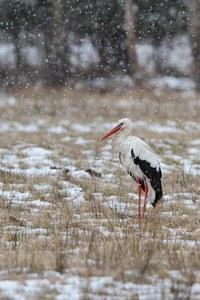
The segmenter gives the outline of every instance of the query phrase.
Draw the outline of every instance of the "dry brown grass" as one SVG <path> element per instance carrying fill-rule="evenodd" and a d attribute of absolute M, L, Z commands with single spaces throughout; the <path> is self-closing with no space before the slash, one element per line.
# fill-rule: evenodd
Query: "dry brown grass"
<path fill-rule="evenodd" d="M 0 207 L 1 242 L 0 247 L 0 270 L 7 271 L 1 279 L 12 279 L 23 282 L 29 274 L 36 273 L 40 276 L 47 270 L 53 270 L 65 274 L 78 275 L 82 278 L 90 278 L 94 276 L 110 276 L 117 281 L 154 285 L 157 280 L 171 279 L 171 293 L 175 299 L 181 299 L 183 291 L 189 300 L 192 285 L 199 280 L 200 256 L 199 210 L 200 206 L 199 190 L 200 178 L 187 173 L 182 166 L 182 159 L 188 159 L 188 148 L 193 140 L 199 138 L 199 133 L 195 126 L 198 121 L 199 101 L 194 99 L 171 93 L 143 91 L 136 90 L 120 96 L 115 94 L 105 96 L 74 91 L 66 88 L 49 93 L 45 90 L 38 90 L 30 94 L 29 90 L 15 92 L 16 106 L 2 106 L 1 119 L 10 127 L 0 133 L 2 152 L 1 156 L 0 177 L 1 188 Z M 126 195 L 136 192 L 136 188 L 126 173 L 109 156 L 105 160 L 102 153 L 110 151 L 109 147 L 98 143 L 98 139 L 105 129 L 94 131 L 106 121 L 114 121 L 126 115 L 136 122 L 142 120 L 148 124 L 168 125 L 168 121 L 176 121 L 176 127 L 184 130 L 179 133 L 146 131 L 142 126 L 138 126 L 134 134 L 144 138 L 157 149 L 166 164 L 172 168 L 170 172 L 164 174 L 163 181 L 164 194 L 169 196 L 169 200 L 163 202 L 155 209 L 149 207 L 144 221 L 139 223 L 137 219 L 137 200 Z M 49 157 L 49 174 L 28 176 L 25 171 L 32 166 L 23 151 L 29 147 L 40 147 L 53 152 Z M 64 171 L 72 164 L 77 171 L 91 168 L 100 160 L 102 166 L 101 177 L 76 178 L 69 172 Z M 93 131 L 81 132 L 71 126 L 75 124 L 91 124 Z M 31 131 L 19 130 L 16 124 L 24 125 L 35 124 L 39 130 Z M 73 188 L 78 188 L 83 201 L 79 202 L 78 195 L 74 199 L 70 191 Z M 22 200 L 12 197 L 12 192 L 28 193 Z M 56 126 L 62 126 L 63 130 L 59 133 L 48 130 Z M 25 173 L 18 174 L 12 171 L 15 164 Z M 89 299 L 90 288 L 83 290 L 85 299 Z M 129 299 L 137 299 L 137 293 L 131 291 Z M 40 159 L 36 166 L 39 171 L 43 166 Z M 76 143 L 80 136 L 84 139 L 85 143 Z M 51 173 L 50 166 L 60 168 Z M 192 207 L 188 206 L 184 201 L 190 199 Z M 176 271 L 180 275 L 174 278 L 172 273 Z M 188 121 L 196 122 L 188 128 Z M 113 178 L 105 177 L 111 173 L 115 174 Z M 7 153 L 12 159 L 5 160 Z M 170 157 L 170 153 L 181 158 Z M 40 200 L 39 206 L 33 201 Z M 43 189 L 38 189 L 43 185 L 47 186 Z M 56 295 L 56 291 L 51 291 L 52 295 Z M 3 192 L 10 192 L 9 197 Z M 123 100 L 128 104 L 122 106 Z"/>

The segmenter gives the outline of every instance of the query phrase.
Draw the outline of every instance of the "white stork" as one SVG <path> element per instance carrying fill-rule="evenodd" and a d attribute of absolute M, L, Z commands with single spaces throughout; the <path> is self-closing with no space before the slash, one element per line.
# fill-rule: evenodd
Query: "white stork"
<path fill-rule="evenodd" d="M 138 209 L 139 221 L 141 218 L 141 190 L 143 190 L 145 194 L 144 198 L 144 202 L 142 214 L 142 218 L 143 220 L 146 208 L 146 202 L 148 199 L 155 208 L 157 202 L 161 199 L 162 195 L 162 190 L 161 179 L 162 175 L 159 158 L 153 151 L 148 144 L 141 139 L 137 137 L 130 135 L 132 128 L 132 124 L 131 119 L 125 118 L 118 121 L 117 125 L 99 140 L 102 141 L 115 133 L 112 144 L 113 150 L 119 153 L 119 158 L 120 162 L 126 169 L 129 175 L 133 177 L 136 182 L 138 186 Z"/>

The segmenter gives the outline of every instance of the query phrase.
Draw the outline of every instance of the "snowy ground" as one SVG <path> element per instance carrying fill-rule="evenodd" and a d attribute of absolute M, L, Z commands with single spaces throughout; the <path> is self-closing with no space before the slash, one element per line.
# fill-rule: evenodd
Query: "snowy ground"
<path fill-rule="evenodd" d="M 199 218 L 200 198 L 199 178 L 200 172 L 200 128 L 199 119 L 200 99 L 194 92 L 182 91 L 178 94 L 160 91 L 158 86 L 154 93 L 135 91 L 122 96 L 108 95 L 102 97 L 98 95 L 69 91 L 54 91 L 54 95 L 37 91 L 33 97 L 26 91 L 10 96 L 0 93 L 0 106 L 1 110 L 0 133 L 1 142 L 0 155 L 0 212 L 1 216 L 0 273 L 0 298 L 5 299 L 146 299 L 200 299 L 200 261 L 199 257 L 200 241 Z M 119 164 L 116 158 L 112 157 L 110 140 L 99 144 L 98 139 L 122 117 L 130 117 L 134 122 L 134 134 L 144 138 L 159 154 L 162 160 L 164 197 L 159 207 L 155 210 L 148 204 L 146 220 L 140 224 L 137 219 L 137 203 L 136 186 Z"/>

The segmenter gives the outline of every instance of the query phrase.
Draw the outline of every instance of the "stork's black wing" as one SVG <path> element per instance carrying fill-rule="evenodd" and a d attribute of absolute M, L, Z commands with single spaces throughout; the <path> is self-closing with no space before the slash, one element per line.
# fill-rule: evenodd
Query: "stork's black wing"
<path fill-rule="evenodd" d="M 151 165 L 148 161 L 140 159 L 140 157 L 135 155 L 132 148 L 131 153 L 131 155 L 133 160 L 136 165 L 140 165 L 139 166 L 141 170 L 149 179 L 152 187 L 155 191 L 156 194 L 154 204 L 153 202 L 153 206 L 155 206 L 157 202 L 162 196 L 162 187 L 161 183 L 162 173 L 160 167 L 158 169 L 151 166 Z"/>

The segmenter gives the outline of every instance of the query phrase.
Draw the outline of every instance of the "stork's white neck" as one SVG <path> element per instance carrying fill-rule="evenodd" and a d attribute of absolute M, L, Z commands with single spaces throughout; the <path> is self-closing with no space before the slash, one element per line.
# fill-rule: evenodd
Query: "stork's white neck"
<path fill-rule="evenodd" d="M 119 148 L 121 148 L 121 144 L 123 144 L 125 139 L 126 139 L 126 138 L 131 132 L 131 128 L 125 128 L 125 129 L 118 131 L 115 135 L 112 142 L 112 150 L 115 152 L 119 151 Z"/>

